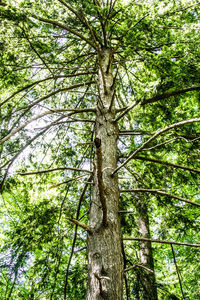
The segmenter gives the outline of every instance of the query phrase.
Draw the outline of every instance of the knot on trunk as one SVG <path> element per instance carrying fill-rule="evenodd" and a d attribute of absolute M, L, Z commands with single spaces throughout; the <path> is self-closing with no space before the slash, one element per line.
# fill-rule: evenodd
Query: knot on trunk
<path fill-rule="evenodd" d="M 94 139 L 96 140 L 94 140 L 96 148 L 100 148 L 101 144 L 101 139 L 97 138 Z"/>

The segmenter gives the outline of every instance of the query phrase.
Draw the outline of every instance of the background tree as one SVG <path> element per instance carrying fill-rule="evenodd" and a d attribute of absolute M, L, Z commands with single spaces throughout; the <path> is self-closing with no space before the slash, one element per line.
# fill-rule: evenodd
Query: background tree
<path fill-rule="evenodd" d="M 199 168 L 199 57 L 199 4 L 192 1 L 91 1 L 30 1 L 18 0 L 1 6 L 1 61 L 2 95 L 0 115 L 2 121 L 0 147 L 1 163 L 1 241 L 1 299 L 85 299 L 87 290 L 87 299 L 175 299 L 179 298 L 198 299 L 199 291 L 197 280 L 199 273 L 197 262 L 199 230 Z"/>

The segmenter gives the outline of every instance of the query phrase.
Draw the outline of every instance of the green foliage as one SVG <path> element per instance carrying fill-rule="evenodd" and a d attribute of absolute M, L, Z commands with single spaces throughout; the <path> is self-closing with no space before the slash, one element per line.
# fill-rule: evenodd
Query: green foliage
<path fill-rule="evenodd" d="M 63 299 L 65 286 L 68 299 L 85 299 L 87 275 L 86 233 L 79 227 L 70 267 L 68 267 L 74 235 L 74 224 L 69 223 L 68 218 L 77 218 L 87 225 L 93 184 L 90 184 L 83 198 L 78 217 L 77 210 L 81 194 L 89 176 L 78 178 L 81 174 L 74 170 L 60 169 L 56 171 L 24 176 L 18 174 L 70 166 L 76 168 L 93 169 L 94 112 L 74 112 L 73 109 L 95 108 L 99 98 L 97 87 L 98 50 L 109 46 L 114 52 L 113 72 L 116 76 L 115 85 L 116 94 L 115 104 L 118 110 L 136 101 L 142 102 L 118 121 L 120 131 L 128 130 L 135 131 L 134 136 L 119 135 L 118 145 L 119 165 L 157 131 L 181 121 L 199 117 L 199 90 L 163 98 L 157 101 L 143 105 L 142 101 L 160 95 L 199 85 L 200 65 L 200 58 L 198 26 L 199 18 L 199 5 L 194 6 L 193 1 L 143 1 L 103 1 L 104 5 L 98 6 L 99 1 L 65 1 L 71 10 L 59 1 L 18 0 L 8 2 L 7 6 L 0 7 L 2 24 L 0 36 L 1 93 L 0 118 L 2 125 L 0 132 L 2 139 L 11 135 L 6 142 L 0 145 L 2 195 L 0 200 L 2 209 L 0 213 L 1 242 L 0 255 L 0 299 Z M 149 215 L 151 236 L 154 238 L 193 243 L 198 243 L 200 222 L 198 209 L 176 199 L 155 194 L 134 193 L 124 194 L 120 196 L 120 210 L 130 210 L 134 212 L 120 215 L 123 236 L 138 236 L 136 204 L 138 197 L 144 201 Z M 133 158 L 119 173 L 119 189 L 145 188 L 150 189 L 162 189 L 166 192 L 199 203 L 199 173 Z M 169 131 L 153 140 L 142 152 L 141 156 L 199 169 L 199 158 L 200 124 L 195 122 Z M 160 299 L 181 299 L 181 294 L 170 245 L 154 245 L 153 249 L 157 282 Z M 175 253 L 182 280 L 185 297 L 189 299 L 198 299 L 200 293 L 198 259 L 199 249 L 175 246 Z M 136 268 L 128 273 L 131 295 L 131 299 L 138 299 L 141 295 L 140 269 Z M 139 263 L 139 246 L 137 242 L 124 245 L 128 267 Z M 55 23 L 44 22 L 41 18 L 61 23 L 71 30 L 66 30 Z M 31 119 L 48 111 L 52 111 L 29 124 Z"/>

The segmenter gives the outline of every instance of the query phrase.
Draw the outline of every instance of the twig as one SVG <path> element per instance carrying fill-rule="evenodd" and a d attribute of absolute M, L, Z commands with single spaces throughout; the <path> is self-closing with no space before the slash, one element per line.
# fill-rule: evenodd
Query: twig
<path fill-rule="evenodd" d="M 86 250 L 87 248 L 87 246 L 83 246 L 85 247 L 82 247 L 74 251 L 76 253 L 82 251 L 82 250 Z"/>
<path fill-rule="evenodd" d="M 170 139 L 161 143 L 155 145 L 149 148 L 144 148 L 143 151 L 149 151 L 153 150 L 157 148 L 165 145 L 175 141 L 178 139 L 180 139 L 182 138 L 177 137 Z M 182 140 L 183 139 L 184 139 L 183 137 Z"/>
<path fill-rule="evenodd" d="M 30 46 L 30 47 L 37 56 L 46 67 L 52 75 L 54 75 L 52 71 L 47 64 L 43 58 L 37 50 L 33 45 L 33 44 L 29 39 L 29 38 L 24 29 L 24 27 L 23 29 L 20 25 L 20 28 L 24 34 L 24 35 Z"/>

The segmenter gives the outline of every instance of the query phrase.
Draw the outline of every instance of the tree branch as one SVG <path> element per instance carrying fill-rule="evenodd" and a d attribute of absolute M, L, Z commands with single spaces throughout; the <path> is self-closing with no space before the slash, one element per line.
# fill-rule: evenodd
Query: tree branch
<path fill-rule="evenodd" d="M 24 35 L 30 46 L 33 51 L 41 61 L 46 67 L 53 76 L 53 72 L 52 71 L 47 64 L 43 58 L 37 50 L 33 45 L 31 41 L 30 41 L 28 36 L 25 31 L 24 28 L 22 28 L 20 27 L 22 31 L 24 34 Z"/>
<path fill-rule="evenodd" d="M 140 160 L 152 162 L 165 165 L 186 170 L 193 172 L 200 173 L 200 170 L 195 169 L 188 167 L 176 164 L 171 163 L 164 161 L 163 161 L 156 159 L 148 158 L 139 156 L 135 156 L 134 159 L 138 159 Z"/>
<path fill-rule="evenodd" d="M 112 56 L 114 54 L 119 47 L 123 40 L 123 39 L 129 31 L 135 27 L 144 19 L 150 14 L 148 13 L 145 15 L 132 26 L 131 27 L 132 23 L 132 20 L 131 22 L 128 26 L 128 29 L 125 34 L 123 34 L 120 38 L 118 43 L 114 48 L 112 52 Z"/>
<path fill-rule="evenodd" d="M 166 98 L 182 94 L 192 91 L 200 90 L 200 86 L 195 86 L 197 87 L 193 87 L 180 90 L 174 91 L 169 93 L 165 93 L 161 95 L 158 95 L 154 97 L 141 101 L 141 103 L 139 104 L 143 105 L 156 102 L 156 101 L 165 99 Z"/>
<path fill-rule="evenodd" d="M 41 130 L 47 127 L 57 126 L 62 124 L 73 123 L 78 122 L 82 122 L 95 123 L 95 120 L 85 119 L 75 119 L 75 118 L 70 120 L 62 121 L 59 120 L 66 118 L 64 117 L 68 117 L 68 115 L 64 115 L 55 121 L 44 127 L 40 128 L 36 128 L 34 129 L 39 129 Z"/>
<path fill-rule="evenodd" d="M 81 13 L 84 20 L 85 20 L 85 24 L 86 26 L 89 30 L 93 39 L 95 46 L 99 53 L 100 51 L 100 49 L 98 44 L 97 41 L 97 39 L 100 44 L 102 47 L 102 43 L 100 39 L 91 27 L 85 15 L 84 14 L 84 13 L 81 9 Z"/>
<path fill-rule="evenodd" d="M 183 246 L 196 247 L 200 247 L 200 244 L 194 244 L 179 242 L 170 241 L 160 240 L 155 239 L 141 238 L 130 237 L 127 237 L 123 238 L 123 240 L 132 241 L 145 241 L 153 243 L 159 243 L 163 244 L 178 245 Z"/>
<path fill-rule="evenodd" d="M 17 133 L 28 125 L 32 122 L 37 120 L 47 115 L 53 114 L 54 113 L 58 113 L 68 111 L 73 112 L 65 116 L 69 116 L 76 113 L 90 112 L 94 112 L 97 110 L 93 109 L 89 109 L 89 108 L 87 109 L 54 109 L 46 111 L 43 113 L 34 117 L 23 124 L 17 128 L 13 129 L 9 134 L 0 140 L 0 145 L 2 144 Z"/>
<path fill-rule="evenodd" d="M 18 173 L 18 175 L 22 176 L 33 175 L 41 174 L 51 172 L 63 170 L 70 170 L 82 172 L 86 172 L 92 174 L 93 172 L 89 170 L 77 168 L 69 167 L 57 167 L 59 168 L 55 168 L 43 170 L 31 172 L 22 173 Z"/>
<path fill-rule="evenodd" d="M 160 135 L 161 135 L 169 130 L 182 126 L 188 124 L 196 122 L 200 122 L 200 118 L 196 118 L 198 119 L 191 119 L 183 121 L 176 123 L 173 124 L 160 130 L 156 133 L 141 146 L 131 155 L 130 155 L 128 159 L 118 167 L 116 168 L 112 174 L 112 176 L 120 169 L 124 166 L 132 159 L 136 156 L 138 152 L 142 151 L 145 147 Z"/>
<path fill-rule="evenodd" d="M 147 271 L 151 273 L 154 273 L 154 271 L 140 264 L 137 264 L 124 270 L 124 272 L 127 272 L 136 268 L 139 267 L 143 268 Z"/>
<path fill-rule="evenodd" d="M 100 43 L 101 44 L 102 44 L 98 36 L 97 35 L 90 26 L 82 10 L 81 9 L 81 14 L 80 14 L 70 6 L 64 1 L 62 0 L 57 0 L 61 3 L 78 18 L 85 27 L 90 30 L 90 32 L 94 40 L 95 44 L 95 45 L 98 49 L 98 44 L 96 42 L 96 38 Z"/>
<path fill-rule="evenodd" d="M 145 135 L 143 134 L 149 135 L 153 133 L 149 131 L 143 131 L 133 130 L 135 131 L 129 130 L 122 130 L 124 131 L 119 131 L 119 135 Z"/>
<path fill-rule="evenodd" d="M 120 193 L 131 192 L 145 192 L 149 193 L 158 194 L 164 196 L 165 196 L 176 199 L 180 201 L 188 203 L 198 207 L 200 207 L 200 204 L 198 203 L 196 203 L 181 197 L 167 193 L 157 189 L 150 189 L 139 188 L 135 189 L 128 189 L 120 190 Z"/>
<path fill-rule="evenodd" d="M 33 140 L 34 141 L 43 134 L 50 128 L 48 127 L 46 127 L 43 131 L 39 133 L 27 142 L 27 144 L 21 148 L 17 154 L 11 159 L 2 180 L 0 184 L 0 193 L 2 192 L 4 183 L 8 174 L 10 168 L 14 162 L 18 157 L 28 146 L 32 144 Z"/>
<path fill-rule="evenodd" d="M 86 174 L 84 175 L 83 175 L 76 177 L 70 179 L 64 182 L 63 182 L 50 186 L 49 189 L 52 189 L 60 186 L 61 185 L 66 184 L 72 181 L 76 181 L 88 175 Z"/>
<path fill-rule="evenodd" d="M 156 102 L 160 100 L 166 99 L 166 98 L 182 94 L 192 91 L 200 90 L 200 86 L 195 86 L 197 87 L 193 87 L 180 90 L 174 91 L 169 93 L 165 93 L 161 95 L 158 95 L 148 99 L 144 100 L 139 100 L 135 101 L 132 105 L 128 106 L 122 114 L 115 119 L 115 121 L 117 121 L 123 117 L 125 115 L 133 108 L 138 104 L 143 105 Z"/>
<path fill-rule="evenodd" d="M 92 231 L 90 227 L 82 223 L 77 220 L 71 219 L 72 218 L 67 218 L 67 220 L 68 220 L 78 226 L 79 226 L 88 232 L 92 233 Z"/>
<path fill-rule="evenodd" d="M 68 78 L 78 76 L 92 74 L 96 74 L 96 72 L 82 72 L 78 73 L 66 75 L 63 75 L 47 77 L 47 78 L 36 81 L 23 87 L 17 91 L 15 92 L 10 96 L 2 102 L 0 103 L 0 107 L 10 100 L 11 99 L 16 95 L 25 90 L 45 81 L 51 80 L 55 79 L 54 80 L 61 78 Z"/>
<path fill-rule="evenodd" d="M 67 294 L 66 295 L 68 281 L 69 271 L 69 269 L 73 255 L 76 241 L 78 228 L 78 226 L 76 223 L 75 228 L 74 237 L 73 239 L 71 253 L 68 262 L 66 272 L 64 288 L 64 300 L 66 300 Z M 88 183 L 86 183 L 80 197 L 77 208 L 76 213 L 76 220 L 80 219 L 79 218 L 80 211 L 81 205 L 87 189 L 88 185 Z M 93 173 L 88 179 L 89 182 L 92 179 L 93 175 Z"/>
<path fill-rule="evenodd" d="M 67 31 L 78 37 L 86 42 L 96 50 L 97 50 L 96 45 L 94 44 L 88 39 L 78 32 L 57 21 L 56 20 L 52 20 L 37 16 L 33 16 L 32 14 L 32 17 L 41 21 L 45 23 L 48 23 L 59 27 L 62 28 Z"/>
<path fill-rule="evenodd" d="M 120 210 L 119 213 L 134 213 L 135 215 L 135 211 L 131 210 Z"/>
<path fill-rule="evenodd" d="M 58 93 L 63 92 L 74 89 L 80 87 L 88 85 L 95 83 L 97 82 L 95 81 L 88 81 L 90 82 L 86 82 L 78 84 L 68 87 L 59 89 L 50 93 L 47 95 L 41 98 L 40 98 L 34 102 L 29 105 L 26 106 L 18 109 L 19 110 L 13 111 L 16 112 L 23 109 L 23 110 L 26 109 L 30 109 L 30 108 L 44 100 L 45 100 L 50 97 L 56 95 Z"/>
<path fill-rule="evenodd" d="M 132 105 L 128 106 L 123 113 L 113 120 L 116 122 L 119 121 L 122 117 L 128 113 L 129 111 L 140 103 L 140 101 L 135 101 Z"/>
<path fill-rule="evenodd" d="M 172 243 L 171 246 L 173 257 L 174 262 L 176 269 L 176 270 L 178 277 L 180 287 L 183 298 L 184 299 L 185 299 L 182 286 L 180 275 L 178 266 L 176 260 L 175 254 Z"/>

